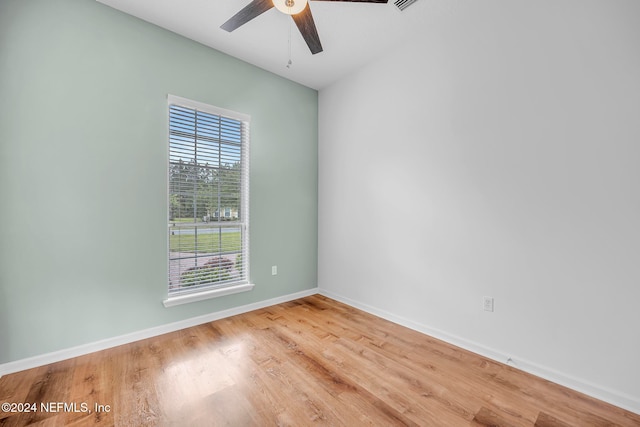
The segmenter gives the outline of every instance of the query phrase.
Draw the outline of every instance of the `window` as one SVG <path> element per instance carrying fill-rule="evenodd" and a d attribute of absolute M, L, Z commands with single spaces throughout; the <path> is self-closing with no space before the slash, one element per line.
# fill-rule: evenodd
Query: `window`
<path fill-rule="evenodd" d="M 167 306 L 251 289 L 248 278 L 249 232 L 248 209 L 248 174 L 249 116 L 169 95 L 169 130 L 168 199 L 169 261 Z"/>

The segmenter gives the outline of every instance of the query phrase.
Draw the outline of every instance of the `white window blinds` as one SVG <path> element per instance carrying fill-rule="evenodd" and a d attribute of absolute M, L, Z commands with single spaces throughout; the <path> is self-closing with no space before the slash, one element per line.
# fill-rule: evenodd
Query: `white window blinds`
<path fill-rule="evenodd" d="M 248 160 L 249 120 L 248 116 L 169 95 L 169 158 L 168 173 L 169 263 L 168 284 L 169 296 L 205 291 L 248 283 L 248 235 L 249 231 L 248 210 Z"/>

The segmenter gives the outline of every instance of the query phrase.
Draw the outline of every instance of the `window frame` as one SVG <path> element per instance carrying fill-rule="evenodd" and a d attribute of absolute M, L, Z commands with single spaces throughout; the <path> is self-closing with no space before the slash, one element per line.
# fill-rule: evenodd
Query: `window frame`
<path fill-rule="evenodd" d="M 167 145 L 167 165 L 166 169 L 167 201 L 166 205 L 167 223 L 167 285 L 167 297 L 162 303 L 167 307 L 251 290 L 255 286 L 250 282 L 249 245 L 249 142 L 250 115 L 245 114 L 225 109 L 174 95 L 167 94 L 167 133 L 166 137 Z M 243 272 L 238 280 L 221 283 L 212 283 L 199 286 L 192 290 L 183 288 L 171 291 L 171 229 L 171 191 L 170 178 L 171 156 L 171 106 L 182 107 L 188 109 L 222 118 L 241 122 L 240 201 L 239 218 L 235 219 L 240 230 L 241 241 L 240 256 L 242 256 Z M 217 206 L 220 213 L 228 207 Z M 221 224 L 222 218 L 218 217 L 216 223 Z M 217 252 L 214 256 L 221 256 L 222 252 Z M 198 227 L 194 217 L 194 227 Z M 197 149 L 197 141 L 193 151 Z M 224 227 L 219 224 L 220 231 Z M 217 143 L 222 145 L 221 140 Z"/>

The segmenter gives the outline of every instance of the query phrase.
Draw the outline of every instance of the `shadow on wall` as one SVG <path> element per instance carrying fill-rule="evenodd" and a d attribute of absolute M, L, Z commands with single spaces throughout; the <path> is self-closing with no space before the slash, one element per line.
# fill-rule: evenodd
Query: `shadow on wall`
<path fill-rule="evenodd" d="M 7 318 L 8 304 L 8 300 L 7 293 L 4 287 L 0 287 L 0 364 L 10 361 L 10 350 L 11 342 L 10 337 L 9 319 Z"/>

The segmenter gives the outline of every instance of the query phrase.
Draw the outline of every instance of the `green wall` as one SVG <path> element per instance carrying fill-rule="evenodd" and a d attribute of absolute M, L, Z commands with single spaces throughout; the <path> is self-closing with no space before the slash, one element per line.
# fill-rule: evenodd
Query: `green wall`
<path fill-rule="evenodd" d="M 317 92 L 90 0 L 0 0 L 0 364 L 313 288 L 317 278 Z M 251 115 L 251 278 L 256 287 L 250 292 L 164 309 L 162 301 L 166 296 L 166 225 L 167 102 L 168 93 Z M 270 265 L 278 264 L 278 276 L 270 276 Z"/>

